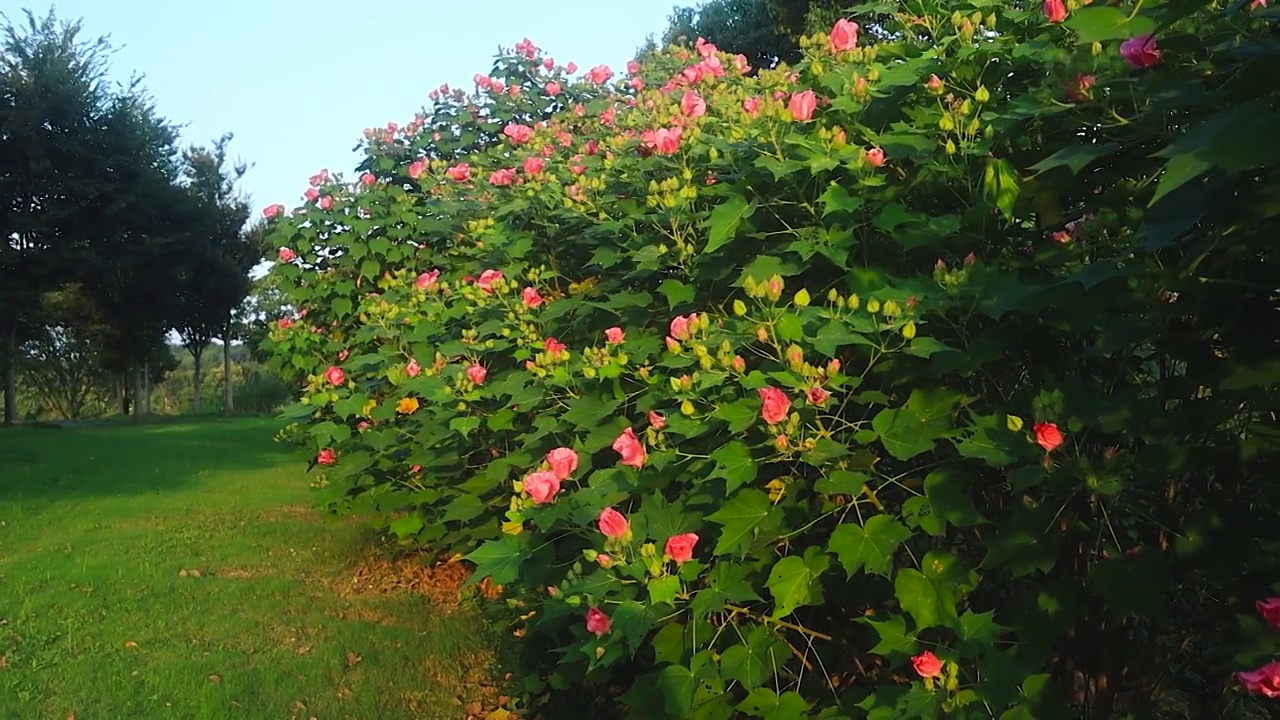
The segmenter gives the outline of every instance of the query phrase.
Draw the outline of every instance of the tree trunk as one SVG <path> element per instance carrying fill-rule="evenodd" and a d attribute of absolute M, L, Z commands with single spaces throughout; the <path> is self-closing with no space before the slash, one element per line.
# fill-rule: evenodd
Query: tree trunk
<path fill-rule="evenodd" d="M 199 415 L 202 409 L 202 389 L 201 376 L 203 347 L 193 354 L 193 385 L 194 389 L 193 404 L 193 410 L 194 414 Z"/>
<path fill-rule="evenodd" d="M 117 378 L 117 395 L 118 405 L 121 416 L 128 417 L 129 413 L 128 388 L 128 372 L 124 370 Z"/>
<path fill-rule="evenodd" d="M 4 347 L 0 355 L 0 364 L 2 368 L 3 381 L 4 413 L 3 421 L 4 425 L 14 425 L 17 421 L 16 372 L 17 340 L 17 327 L 16 322 L 8 325 L 4 340 Z"/>
<path fill-rule="evenodd" d="M 234 389 L 232 375 L 231 342 L 231 327 L 230 322 L 228 322 L 223 335 L 224 394 L 224 412 L 231 415 L 234 411 Z"/>
<path fill-rule="evenodd" d="M 152 388 L 149 370 L 149 363 L 143 364 L 143 394 L 140 399 L 141 403 L 144 407 L 144 415 L 151 415 L 151 400 Z"/>
<path fill-rule="evenodd" d="M 141 420 L 142 416 L 142 407 L 143 385 L 141 367 L 135 366 L 130 368 L 130 376 L 132 392 L 132 408 L 133 412 L 132 416 L 135 421 Z"/>

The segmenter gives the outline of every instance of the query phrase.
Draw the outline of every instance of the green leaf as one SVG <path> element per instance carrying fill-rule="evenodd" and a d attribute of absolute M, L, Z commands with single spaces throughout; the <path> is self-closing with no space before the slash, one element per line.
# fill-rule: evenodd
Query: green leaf
<path fill-rule="evenodd" d="M 998 640 L 1011 630 L 994 622 L 994 611 L 983 613 L 976 613 L 970 610 L 959 616 L 959 629 L 957 634 L 960 640 L 975 652 L 979 652 L 995 646 Z"/>
<path fill-rule="evenodd" d="M 613 610 L 611 615 L 612 629 L 624 638 L 633 656 L 644 644 L 644 640 L 657 618 L 649 606 L 634 600 L 628 600 L 623 602 Z"/>
<path fill-rule="evenodd" d="M 667 299 L 669 309 L 674 309 L 682 304 L 692 302 L 695 297 L 695 288 L 682 282 L 671 278 L 667 278 L 658 286 L 657 290 L 664 295 Z"/>
<path fill-rule="evenodd" d="M 1113 154 L 1120 146 L 1115 143 L 1075 145 L 1064 148 L 1028 168 L 1038 173 L 1042 173 L 1055 168 L 1064 166 L 1070 169 L 1073 173 L 1077 174 L 1097 159 Z"/>
<path fill-rule="evenodd" d="M 888 408 L 879 412 L 872 420 L 872 428 L 878 434 L 885 449 L 894 457 L 900 460 L 907 460 L 932 449 L 936 440 L 951 428 L 951 413 L 960 396 L 945 390 L 916 388 L 910 395 L 906 404 L 900 408 Z"/>
<path fill-rule="evenodd" d="M 638 533 L 643 532 L 661 544 L 667 538 L 686 532 L 697 530 L 698 519 L 683 510 L 683 506 L 678 503 L 668 503 L 660 492 L 655 492 L 644 497 L 640 511 L 632 517 L 632 523 Z"/>
<path fill-rule="evenodd" d="M 702 252 L 706 254 L 710 254 L 730 241 L 734 236 L 740 224 L 752 215 L 756 209 L 757 205 L 755 201 L 748 202 L 742 195 L 732 195 L 713 210 L 707 222 L 709 230 L 708 241 Z"/>
<path fill-rule="evenodd" d="M 1077 33 L 1077 44 L 1083 44 L 1118 39 L 1126 39 L 1151 32 L 1155 27 L 1155 21 L 1146 15 L 1112 6 L 1095 5 L 1076 9 L 1063 24 Z"/>
<path fill-rule="evenodd" d="M 846 446 L 829 438 L 817 438 L 813 448 L 802 453 L 802 460 L 807 463 L 816 467 L 826 466 L 833 460 L 850 454 Z"/>
<path fill-rule="evenodd" d="M 663 626 L 655 635 L 650 644 L 654 648 L 655 664 L 679 664 L 684 662 L 686 647 L 684 634 L 685 626 L 677 621 Z"/>
<path fill-rule="evenodd" d="M 895 653 L 911 655 L 915 653 L 917 646 L 917 638 L 912 634 L 907 632 L 904 618 L 900 615 L 891 615 L 886 621 L 877 621 L 869 619 L 865 621 L 875 630 L 879 639 L 876 645 L 871 649 L 872 653 L 884 656 L 889 656 Z"/>
<path fill-rule="evenodd" d="M 1034 532 L 1011 530 L 996 534 L 987 541 L 987 552 L 980 566 L 984 568 L 1004 568 L 1013 579 L 1039 572 L 1048 572 L 1056 562 L 1056 551 L 1054 546 L 1046 542 L 1038 528 Z"/>
<path fill-rule="evenodd" d="M 926 359 L 939 352 L 955 352 L 955 349 L 932 337 L 918 336 L 911 340 L 905 352 L 910 355 Z"/>
<path fill-rule="evenodd" d="M 696 617 L 703 617 L 709 613 L 722 611 L 726 604 L 761 600 L 749 578 L 750 570 L 747 566 L 728 563 L 718 563 L 713 568 L 708 578 L 707 586 L 695 594 L 690 606 Z"/>
<path fill-rule="evenodd" d="M 656 685 L 664 701 L 664 708 L 675 717 L 682 718 L 687 717 L 693 708 L 694 692 L 697 681 L 692 671 L 687 667 L 680 665 L 671 665 L 657 672 Z"/>
<path fill-rule="evenodd" d="M 916 215 L 908 222 L 897 228 L 893 234 L 895 242 L 905 249 L 942 245 L 949 241 L 958 232 L 962 225 L 962 218 L 957 215 L 947 215 L 923 217 Z"/>
<path fill-rule="evenodd" d="M 735 434 L 743 432 L 754 422 L 758 414 L 760 404 L 758 400 L 747 398 L 743 398 L 719 406 L 711 413 L 712 417 L 726 421 L 729 425 L 730 432 Z"/>
<path fill-rule="evenodd" d="M 517 535 L 504 535 L 499 539 L 486 542 L 464 558 L 477 565 L 467 584 L 477 583 L 487 576 L 493 584 L 504 584 L 514 581 L 518 576 L 519 566 L 532 554 L 528 532 Z"/>
<path fill-rule="evenodd" d="M 442 519 L 445 522 L 465 522 L 471 520 L 481 514 L 485 508 L 480 499 L 474 495 L 467 494 L 458 497 L 450 503 Z"/>
<path fill-rule="evenodd" d="M 908 568 L 900 571 L 895 580 L 895 595 L 904 611 L 910 614 L 914 620 L 916 629 L 920 630 L 946 623 L 947 612 L 954 614 L 954 607 L 947 608 L 936 587 L 919 571 Z"/>
<path fill-rule="evenodd" d="M 753 691 L 738 705 L 738 709 L 753 717 L 761 718 L 765 720 L 802 720 L 807 717 L 808 710 L 810 706 L 797 692 L 789 691 L 778 697 L 775 691 L 767 688 L 758 688 Z"/>
<path fill-rule="evenodd" d="M 1009 161 L 1001 158 L 988 158 L 984 169 L 983 192 L 985 198 L 999 209 L 1007 219 L 1011 219 L 1014 205 L 1020 193 L 1020 189 L 1015 168 Z"/>
<path fill-rule="evenodd" d="M 676 597 L 680 591 L 681 585 L 678 577 L 673 575 L 664 575 L 648 580 L 648 587 L 649 599 L 652 604 L 664 604 L 674 606 Z"/>
<path fill-rule="evenodd" d="M 851 328 L 848 323 L 833 321 L 822 327 L 817 333 L 813 342 L 815 350 L 827 356 L 834 356 L 840 347 L 848 345 L 862 345 L 870 347 L 876 347 L 877 343 Z"/>
<path fill-rule="evenodd" d="M 605 424 L 615 416 L 615 412 L 620 403 L 616 397 L 591 394 L 585 394 L 570 403 L 569 409 L 560 415 L 561 419 L 574 425 L 583 430 L 592 430 Z"/>
<path fill-rule="evenodd" d="M 944 467 L 935 470 L 927 475 L 924 481 L 924 489 L 934 517 L 960 528 L 973 526 L 987 522 L 974 505 L 969 493 L 969 478 L 956 468 Z"/>
<path fill-rule="evenodd" d="M 714 553 L 718 555 L 739 552 L 745 552 L 754 538 L 757 527 L 764 523 L 774 510 L 768 496 L 759 490 L 748 488 L 740 491 L 707 519 L 722 526 L 721 534 L 716 546 Z"/>
<path fill-rule="evenodd" d="M 466 438 L 481 425 L 482 418 L 468 415 L 453 418 L 449 423 L 449 428 Z"/>
<path fill-rule="evenodd" d="M 630 310 L 636 308 L 647 308 L 653 305 L 653 296 L 646 292 L 622 292 L 610 293 L 608 300 L 603 303 L 591 303 L 595 305 L 608 309 L 615 312 Z M 562 307 L 566 304 L 558 303 L 553 308 L 557 306 Z M 549 317 L 548 313 L 544 313 L 543 318 Z"/>
<path fill-rule="evenodd" d="M 886 233 L 891 233 L 900 225 L 914 221 L 919 217 L 915 214 L 910 212 L 901 204 L 893 203 L 884 206 L 875 217 L 872 224 Z"/>
<path fill-rule="evenodd" d="M 1211 117 L 1193 128 L 1155 156 L 1169 158 L 1160 176 L 1159 184 L 1148 205 L 1153 205 L 1176 189 L 1215 168 L 1236 172 L 1280 163 L 1280 140 L 1273 129 L 1280 125 L 1280 111 L 1268 108 L 1259 103 L 1250 103 L 1234 107 Z"/>
<path fill-rule="evenodd" d="M 784 160 L 780 160 L 769 155 L 761 155 L 755 160 L 755 165 L 766 169 L 770 171 L 775 181 L 779 181 L 789 175 L 804 168 L 803 164 L 795 160 L 789 158 Z"/>
<path fill-rule="evenodd" d="M 917 718 L 921 720 L 933 720 L 940 715 L 939 706 L 945 696 L 932 689 L 926 687 L 921 683 L 913 683 L 907 693 L 900 699 L 895 708 L 894 718 Z"/>
<path fill-rule="evenodd" d="M 865 473 L 843 470 L 832 470 L 826 475 L 817 479 L 814 485 L 815 492 L 830 495 L 858 495 L 869 478 Z"/>
<path fill-rule="evenodd" d="M 966 570 L 954 555 L 940 551 L 929 551 L 921 561 L 921 571 L 910 569 L 902 569 L 895 578 L 895 595 L 904 611 L 912 615 L 917 631 L 930 627 L 941 625 L 955 629 L 959 624 L 955 608 L 963 594 L 973 587 L 976 575 Z"/>
<path fill-rule="evenodd" d="M 766 584 L 775 602 L 775 609 L 772 615 L 775 619 L 789 615 L 798 607 L 808 604 L 819 596 L 815 589 L 816 581 L 829 565 L 828 555 L 811 546 L 805 556 L 791 555 L 783 558 L 776 563 L 771 571 Z"/>
<path fill-rule="evenodd" d="M 780 338 L 789 342 L 798 342 L 803 341 L 805 337 L 803 324 L 803 320 L 798 314 L 790 312 L 786 312 L 777 318 L 775 328 Z"/>
<path fill-rule="evenodd" d="M 763 625 L 755 625 L 751 629 L 744 643 L 732 646 L 723 652 L 721 666 L 724 678 L 738 682 L 748 690 L 758 687 L 777 674 L 789 659 L 790 654 L 785 644 L 771 631 Z"/>
<path fill-rule="evenodd" d="M 398 518 L 390 523 L 389 530 L 400 539 L 405 539 L 414 535 L 421 531 L 424 526 L 424 522 L 420 516 L 415 514 Z"/>
<path fill-rule="evenodd" d="M 985 314 L 994 319 L 999 319 L 1007 312 L 1017 309 L 1027 312 L 1034 309 L 1038 300 L 1035 296 L 1042 288 L 1023 284 L 1017 276 L 1011 273 L 1005 273 L 992 278 L 985 286 L 981 297 L 978 302 L 978 308 Z M 975 352 L 974 343 L 965 350 L 971 354 Z"/>
<path fill-rule="evenodd" d="M 726 495 L 730 495 L 741 486 L 754 480 L 757 474 L 757 468 L 749 447 L 740 441 L 730 441 L 712 453 L 711 458 L 716 461 L 716 467 L 711 476 L 722 478 L 726 481 Z"/>
<path fill-rule="evenodd" d="M 785 278 L 793 276 L 801 272 L 802 268 L 797 264 L 786 262 L 774 256 L 762 255 L 757 257 L 743 269 L 738 278 L 733 284 L 736 288 L 744 286 L 747 279 L 751 278 L 758 282 L 762 282 L 773 276 L 778 275 Z"/>
<path fill-rule="evenodd" d="M 901 720 L 902 716 L 897 709 L 897 704 L 911 689 L 920 685 L 914 683 L 910 686 L 904 686 L 881 684 L 871 693 L 862 699 L 856 706 L 867 711 L 866 716 L 867 720 Z"/>
<path fill-rule="evenodd" d="M 330 307 L 337 318 L 342 319 L 349 315 L 352 311 L 353 304 L 350 298 L 342 297 L 335 297 L 330 302 Z"/>
<path fill-rule="evenodd" d="M 996 413 L 989 415 L 971 414 L 972 425 L 964 430 L 962 437 L 956 444 L 956 449 L 962 456 L 982 460 L 992 467 L 1002 467 L 1017 460 L 1009 449 L 1020 437 L 1008 429 L 1003 413 Z"/>
<path fill-rule="evenodd" d="M 850 196 L 845 188 L 833 181 L 828 188 L 818 200 L 824 204 L 824 217 L 834 212 L 846 212 L 851 213 L 857 210 L 865 203 L 862 197 Z"/>
<path fill-rule="evenodd" d="M 835 554 L 849 578 L 864 567 L 867 572 L 886 576 L 890 574 L 892 557 L 901 543 L 911 537 L 911 531 L 894 518 L 885 513 L 870 518 L 861 526 L 851 523 L 842 524 L 834 531 L 828 544 L 828 550 Z"/>

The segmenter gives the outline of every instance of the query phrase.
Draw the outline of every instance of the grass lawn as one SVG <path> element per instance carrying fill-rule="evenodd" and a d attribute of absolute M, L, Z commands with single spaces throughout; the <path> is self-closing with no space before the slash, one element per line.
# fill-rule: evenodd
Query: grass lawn
<path fill-rule="evenodd" d="M 486 692 L 492 699 L 493 650 L 499 642 L 467 604 L 451 609 L 432 604 L 421 593 L 362 591 L 357 585 L 401 586 L 416 566 L 384 563 L 369 549 L 370 537 L 359 522 L 328 522 L 309 509 L 309 479 L 297 461 L 272 441 L 275 425 L 271 420 L 239 419 L 155 424 L 0 430 L 0 720 L 176 718 L 186 720 L 466 718 Z"/>

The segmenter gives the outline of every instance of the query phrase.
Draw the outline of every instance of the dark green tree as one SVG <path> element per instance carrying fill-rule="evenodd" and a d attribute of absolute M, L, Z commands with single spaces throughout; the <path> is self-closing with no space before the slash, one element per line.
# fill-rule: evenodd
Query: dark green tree
<path fill-rule="evenodd" d="M 779 62 L 794 62 L 799 59 L 798 36 L 787 33 L 768 0 L 711 0 L 699 7 L 675 7 L 668 20 L 668 26 L 661 37 L 661 45 L 689 45 L 700 37 L 716 45 L 723 51 L 746 56 L 753 67 L 771 67 Z M 651 38 L 640 50 L 641 55 L 658 48 L 658 43 Z"/>
<path fill-rule="evenodd" d="M 21 344 L 18 370 L 25 388 L 33 392 L 42 404 L 64 418 L 73 420 L 83 418 L 90 407 L 104 408 L 108 403 L 111 390 L 111 376 L 104 366 L 102 354 L 104 326 L 97 309 L 77 285 L 68 285 L 43 296 L 40 308 L 42 315 L 34 325 L 29 337 Z"/>
<path fill-rule="evenodd" d="M 252 255 L 245 240 L 244 227 L 249 215 L 249 202 L 237 191 L 236 184 L 248 169 L 244 164 L 228 164 L 227 147 L 232 137 L 228 133 L 210 147 L 192 147 L 183 153 L 184 179 L 196 218 L 189 231 L 188 248 L 181 267 L 182 285 L 175 328 L 193 359 L 194 412 L 201 412 L 202 357 L 209 343 L 215 336 L 224 340 L 224 396 L 230 398 L 230 341 L 233 315 L 249 291 L 248 270 Z"/>
<path fill-rule="evenodd" d="M 75 265 L 88 237 L 80 215 L 86 200 L 87 185 L 106 182 L 106 178 L 94 176 L 83 160 L 94 152 L 107 95 L 102 81 L 110 48 L 105 39 L 82 42 L 80 22 L 59 22 L 52 12 L 40 19 L 27 10 L 23 24 L 0 15 L 0 375 L 4 376 L 4 424 L 13 424 L 17 419 L 15 366 L 20 338 L 32 330 L 32 311 L 39 306 L 42 294 L 57 287 L 60 273 Z"/>
<path fill-rule="evenodd" d="M 101 144 L 92 159 L 111 183 L 89 189 L 103 194 L 87 204 L 84 219 L 97 233 L 80 269 L 87 290 L 96 301 L 113 331 L 113 355 L 117 370 L 126 373 L 133 390 L 135 417 L 147 413 L 147 388 L 153 369 L 148 363 L 165 344 L 166 332 L 177 324 L 184 276 L 180 271 L 192 252 L 192 226 L 201 220 L 186 188 L 179 185 L 181 166 L 176 127 L 158 115 L 151 100 L 135 83 L 113 99 L 101 129 Z"/>

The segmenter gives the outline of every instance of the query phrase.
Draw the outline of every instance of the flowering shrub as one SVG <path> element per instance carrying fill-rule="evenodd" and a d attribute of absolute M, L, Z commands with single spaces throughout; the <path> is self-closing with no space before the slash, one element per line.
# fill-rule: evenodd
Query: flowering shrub
<path fill-rule="evenodd" d="M 876 4 L 803 43 L 800 65 L 758 70 L 706 43 L 668 51 L 618 73 L 600 65 L 579 76 L 524 40 L 469 92 L 439 87 L 431 109 L 404 126 L 369 131 L 358 183 L 319 173 L 300 209 L 269 208 L 282 282 L 292 287 L 296 316 L 282 318 L 269 342 L 280 363 L 313 375 L 289 418 L 300 423 L 307 454 L 322 467 L 335 508 L 381 513 L 391 534 L 472 560 L 476 577 L 504 587 L 508 620 L 538 667 L 524 681 L 530 698 L 573 686 L 621 687 L 635 717 L 1058 717 L 1071 708 L 1099 717 L 1191 707 L 1201 716 L 1220 716 L 1223 688 L 1256 633 L 1232 630 L 1233 616 L 1275 577 L 1276 503 L 1256 483 L 1276 466 L 1275 332 L 1236 313 L 1275 317 L 1275 255 L 1262 250 L 1276 228 L 1276 88 L 1257 73 L 1277 57 L 1270 8 L 1150 1 L 1137 10 L 1052 1 L 1031 9 L 977 1 L 915 16 Z M 1247 689 L 1275 687 L 1270 679 L 1240 676 Z"/>

